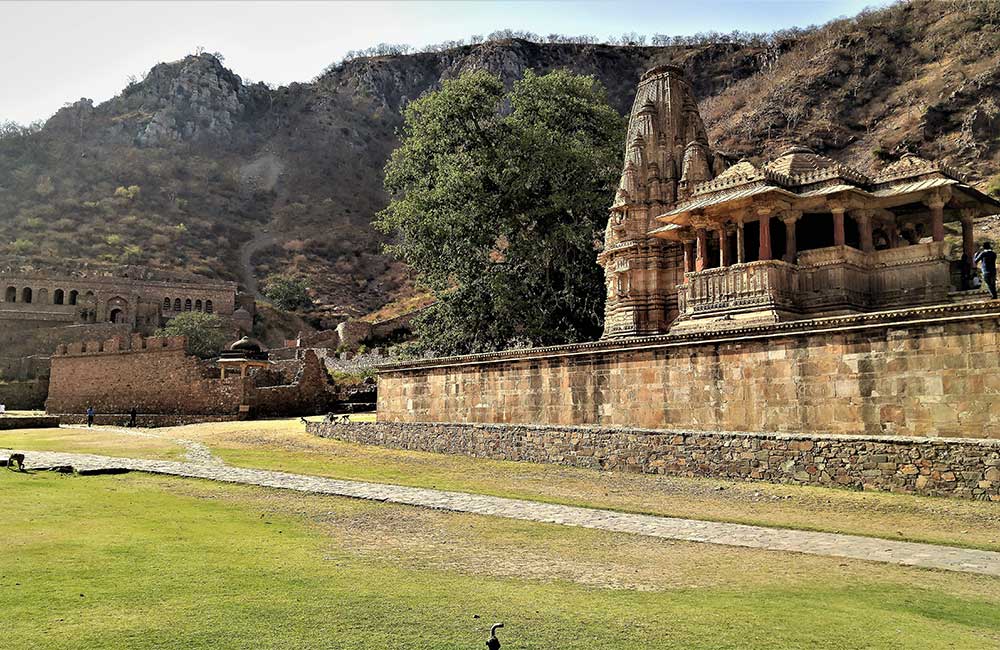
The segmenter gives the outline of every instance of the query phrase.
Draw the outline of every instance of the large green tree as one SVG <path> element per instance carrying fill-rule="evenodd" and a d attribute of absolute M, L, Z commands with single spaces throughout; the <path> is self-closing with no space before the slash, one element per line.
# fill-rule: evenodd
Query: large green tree
<path fill-rule="evenodd" d="M 157 330 L 154 336 L 186 336 L 188 340 L 188 349 L 191 353 L 203 358 L 208 358 L 218 355 L 226 341 L 226 335 L 223 322 L 218 315 L 194 311 L 180 314 L 170 320 L 164 327 Z"/>
<path fill-rule="evenodd" d="M 444 83 L 441 89 L 408 104 L 400 145 L 386 166 L 386 188 L 394 198 L 378 218 L 376 225 L 398 237 L 390 250 L 416 270 L 420 281 L 437 295 L 437 301 L 416 324 L 420 347 L 442 353 L 465 353 L 584 340 L 600 335 L 605 287 L 596 259 L 596 242 L 601 239 L 621 163 L 624 121 L 608 103 L 604 88 L 593 78 L 559 71 L 540 76 L 529 71 L 507 93 L 501 81 L 486 71 L 475 71 Z"/>

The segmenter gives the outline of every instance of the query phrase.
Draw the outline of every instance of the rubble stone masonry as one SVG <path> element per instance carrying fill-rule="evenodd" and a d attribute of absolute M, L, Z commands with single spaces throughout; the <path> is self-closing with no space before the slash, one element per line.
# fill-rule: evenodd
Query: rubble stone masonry
<path fill-rule="evenodd" d="M 1000 313 L 995 303 L 988 302 L 834 318 L 704 335 L 670 335 L 403 363 L 380 367 L 377 416 L 380 422 L 498 423 L 726 431 L 1000 438 Z"/>
<path fill-rule="evenodd" d="M 310 423 L 308 431 L 322 437 L 408 450 L 471 455 L 482 458 L 549 463 L 591 469 L 841 487 L 1000 501 L 1000 441 L 896 436 L 847 436 L 675 431 L 593 427 L 468 424 L 358 423 Z"/>

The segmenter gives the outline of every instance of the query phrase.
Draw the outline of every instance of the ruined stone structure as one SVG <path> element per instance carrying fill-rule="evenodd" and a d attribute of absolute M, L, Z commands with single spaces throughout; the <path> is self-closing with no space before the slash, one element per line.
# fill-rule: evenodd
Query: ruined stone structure
<path fill-rule="evenodd" d="M 58 345 L 128 336 L 134 332 L 149 335 L 180 313 L 195 311 L 218 314 L 234 331 L 250 331 L 255 307 L 252 298 L 237 293 L 237 284 L 189 277 L 180 278 L 138 267 L 90 269 L 76 273 L 50 273 L 11 265 L 0 268 L 0 401 L 18 408 L 41 408 L 46 396 L 50 356 Z"/>
<path fill-rule="evenodd" d="M 1000 204 L 966 184 L 957 173 L 940 164 L 908 155 L 871 176 L 803 147 L 793 147 L 759 166 L 745 160 L 728 167 L 724 157 L 711 151 L 690 87 L 677 67 L 665 66 L 648 71 L 640 82 L 629 124 L 624 168 L 599 257 L 607 284 L 605 337 L 657 334 L 676 330 L 728 328 L 741 323 L 771 323 L 965 299 L 953 293 L 966 288 L 974 252 L 973 218 L 995 212 Z M 962 251 L 953 256 L 945 239 L 947 222 L 961 223 Z"/>
<path fill-rule="evenodd" d="M 139 411 L 139 425 L 154 426 L 181 422 L 326 413 L 335 399 L 334 387 L 316 354 L 306 353 L 301 361 L 266 367 L 256 364 L 245 372 L 223 374 L 218 363 L 202 360 L 187 353 L 185 337 L 163 337 L 145 338 L 137 333 L 131 337 L 60 345 L 52 359 L 49 394 L 45 409 L 51 414 L 81 415 L 92 405 L 104 421 L 119 423 L 134 406 Z"/>
<path fill-rule="evenodd" d="M 234 321 L 242 327 L 252 324 L 252 315 L 245 304 L 238 303 L 236 283 L 213 281 L 175 281 L 108 275 L 92 277 L 61 276 L 41 273 L 0 273 L 0 323 L 7 326 L 28 329 L 65 326 L 84 323 L 110 323 L 126 325 L 132 330 L 150 333 L 178 314 L 193 311 L 212 313 Z"/>

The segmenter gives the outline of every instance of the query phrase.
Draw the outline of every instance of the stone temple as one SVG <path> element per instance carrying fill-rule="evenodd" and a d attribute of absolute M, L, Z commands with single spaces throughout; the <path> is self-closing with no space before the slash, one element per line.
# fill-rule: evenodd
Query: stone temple
<path fill-rule="evenodd" d="M 910 154 L 870 175 L 803 147 L 792 147 L 758 167 L 745 159 L 729 166 L 725 156 L 712 151 L 689 83 L 675 66 L 662 66 L 648 71 L 640 81 L 629 123 L 624 167 L 599 257 L 607 283 L 605 337 L 637 336 L 778 322 L 966 300 L 974 251 L 973 218 L 996 212 L 998 203 L 965 183 L 956 171 Z M 946 239 L 946 223 L 961 223 L 962 256 L 953 255 Z"/>
<path fill-rule="evenodd" d="M 770 481 L 1000 500 L 1000 303 L 972 287 L 973 219 L 997 211 L 997 204 L 940 164 L 909 155 L 871 175 L 799 146 L 759 166 L 712 151 L 690 87 L 677 68 L 666 66 L 648 71 L 640 81 L 628 130 L 624 167 L 598 260 L 604 270 L 607 290 L 605 334 L 599 341 L 453 357 L 401 361 L 379 367 L 377 423 L 310 423 L 315 434 L 366 444 L 621 471 Z"/>

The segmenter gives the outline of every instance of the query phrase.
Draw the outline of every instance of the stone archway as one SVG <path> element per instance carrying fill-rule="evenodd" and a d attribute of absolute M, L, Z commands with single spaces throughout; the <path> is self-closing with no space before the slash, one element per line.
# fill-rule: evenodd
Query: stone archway
<path fill-rule="evenodd" d="M 119 295 L 105 302 L 105 317 L 108 322 L 123 324 L 128 322 L 129 316 L 129 304 L 127 300 Z"/>

